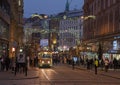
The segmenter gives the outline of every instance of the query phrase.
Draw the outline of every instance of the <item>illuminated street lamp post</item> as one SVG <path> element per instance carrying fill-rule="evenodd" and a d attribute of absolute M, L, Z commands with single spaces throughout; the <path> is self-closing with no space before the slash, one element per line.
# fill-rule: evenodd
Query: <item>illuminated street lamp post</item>
<path fill-rule="evenodd" d="M 56 46 L 57 40 L 55 38 L 53 41 L 53 50 L 56 51 Z"/>
<path fill-rule="evenodd" d="M 15 49 L 16 48 L 12 47 L 12 57 L 15 57 Z"/>
<path fill-rule="evenodd" d="M 67 47 L 68 46 L 63 46 L 63 51 L 65 51 Z"/>

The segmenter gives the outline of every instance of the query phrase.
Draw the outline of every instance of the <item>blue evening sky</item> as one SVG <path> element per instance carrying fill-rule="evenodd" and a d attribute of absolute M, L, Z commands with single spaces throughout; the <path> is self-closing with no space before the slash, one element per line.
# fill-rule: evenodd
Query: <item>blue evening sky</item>
<path fill-rule="evenodd" d="M 65 5 L 67 0 L 24 0 L 24 17 L 30 17 L 30 15 L 34 13 L 45 14 L 51 15 L 52 14 L 56 14 L 60 12 L 63 12 L 65 9 Z M 82 9 L 82 8 L 84 1 L 85 0 L 69 0 L 70 3 L 71 1 L 70 6 L 70 10 L 73 10 L 74 8 L 81 9 Z"/>

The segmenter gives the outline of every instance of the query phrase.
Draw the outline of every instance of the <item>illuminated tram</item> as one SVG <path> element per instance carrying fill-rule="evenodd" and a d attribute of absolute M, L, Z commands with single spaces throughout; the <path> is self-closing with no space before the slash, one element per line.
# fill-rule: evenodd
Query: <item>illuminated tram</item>
<path fill-rule="evenodd" d="M 43 52 L 39 52 L 38 55 L 38 66 L 41 67 L 52 67 L 52 52 L 45 51 Z"/>

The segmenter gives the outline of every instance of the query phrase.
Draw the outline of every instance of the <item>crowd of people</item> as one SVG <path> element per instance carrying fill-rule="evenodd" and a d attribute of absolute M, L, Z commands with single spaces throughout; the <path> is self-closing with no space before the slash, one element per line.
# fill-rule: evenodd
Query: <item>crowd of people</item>
<path fill-rule="evenodd" d="M 97 58 L 98 62 L 98 67 L 101 68 L 101 69 L 106 71 L 107 73 L 108 69 L 115 69 L 113 70 L 118 69 L 120 69 L 120 59 L 117 60 L 115 57 L 113 60 L 110 60 L 109 58 L 106 58 L 99 60 Z M 73 64 L 73 60 L 72 58 L 66 57 L 66 61 L 68 65 L 69 64 L 79 66 L 83 66 L 87 68 L 88 69 L 93 69 L 95 67 L 95 63 L 94 63 L 96 59 L 92 58 L 90 59 L 87 58 L 83 59 L 80 57 L 78 57 L 77 61 L 74 62 L 76 64 Z"/>
<path fill-rule="evenodd" d="M 77 59 L 77 61 L 74 61 L 74 59 L 71 59 L 66 57 L 66 59 L 67 63 L 72 65 L 72 69 L 74 70 L 76 65 L 77 66 L 80 66 L 87 67 L 85 68 L 89 70 L 94 68 L 95 74 L 97 74 L 97 69 L 100 68 L 100 69 L 106 71 L 104 72 L 108 72 L 108 69 L 112 69 L 117 70 L 115 69 L 120 69 L 120 58 L 118 61 L 115 57 L 113 60 L 108 59 L 110 58 L 105 58 L 100 60 L 95 58 L 93 59 L 94 58 L 88 59 L 89 58 L 83 59 L 80 57 L 76 57 L 80 59 Z"/>
<path fill-rule="evenodd" d="M 9 57 L 7 55 L 6 57 L 2 55 L 0 59 L 0 71 L 5 71 L 6 70 L 7 72 L 10 67 L 11 61 Z"/>
<path fill-rule="evenodd" d="M 77 57 L 77 61 L 74 61 L 74 59 L 69 57 L 70 56 L 63 56 L 53 55 L 52 57 L 53 61 L 53 65 L 56 65 L 60 63 L 65 63 L 69 64 L 73 66 L 78 66 L 80 65 L 86 67 L 87 69 L 91 69 L 95 68 L 95 63 L 96 65 L 95 61 L 98 60 L 98 65 L 96 66 L 101 68 L 101 69 L 106 71 L 107 72 L 109 68 L 116 69 L 120 69 L 120 58 L 118 61 L 115 57 L 113 60 L 109 60 L 108 58 L 102 59 L 101 60 L 90 58 L 92 59 L 85 58 L 87 59 L 82 59 L 81 57 Z M 16 62 L 15 57 L 10 58 L 7 56 L 2 56 L 0 59 L 0 71 L 8 71 L 10 68 L 13 72 L 15 70 L 16 64 L 18 68 L 23 67 L 25 66 L 25 61 L 21 63 L 23 63 L 24 64 L 19 64 L 22 62 Z M 37 67 L 38 65 L 38 59 L 37 55 L 36 57 L 33 58 L 35 59 L 30 59 L 32 58 L 28 56 L 27 59 L 27 65 L 28 69 L 30 65 L 31 66 Z M 74 70 L 74 67 L 73 68 Z"/>
<path fill-rule="evenodd" d="M 15 59 L 15 57 L 9 58 L 11 57 L 7 56 L 2 55 L 0 58 L 0 71 L 6 71 L 11 70 L 11 72 L 15 72 L 15 68 L 17 72 L 18 71 L 22 71 L 24 72 L 25 71 L 26 61 L 25 60 L 19 61 L 19 60 L 17 56 Z M 23 55 L 19 55 L 20 57 L 19 58 L 21 58 L 22 60 Z M 27 61 L 28 63 L 28 58 Z M 17 67 L 17 68 L 16 69 L 16 67 Z M 21 69 L 22 69 L 23 70 L 21 70 Z"/>
<path fill-rule="evenodd" d="M 73 57 L 67 56 L 62 56 L 54 55 L 53 58 L 53 66 L 55 64 L 62 63 L 66 63 L 70 65 L 79 66 L 81 65 L 82 66 L 86 67 L 88 69 L 93 69 L 95 65 L 95 63 L 94 63 L 96 59 L 95 58 L 87 59 L 89 58 L 82 59 L 84 58 L 78 57 L 77 56 L 77 61 L 74 61 Z M 101 69 L 107 71 L 105 72 L 109 71 L 106 69 L 110 69 L 108 68 L 113 69 L 120 69 L 120 59 L 117 60 L 115 57 L 113 60 L 110 60 L 109 58 L 106 58 L 99 60 L 97 58 L 98 62 L 98 67 L 101 68 Z"/>

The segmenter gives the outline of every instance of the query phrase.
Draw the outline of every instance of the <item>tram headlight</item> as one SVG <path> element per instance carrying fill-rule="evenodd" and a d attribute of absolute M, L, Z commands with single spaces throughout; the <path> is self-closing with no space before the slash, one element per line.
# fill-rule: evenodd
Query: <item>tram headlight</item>
<path fill-rule="evenodd" d="M 48 64 L 50 64 L 50 61 L 48 61 Z"/>
<path fill-rule="evenodd" d="M 42 61 L 42 65 L 44 62 L 45 61 Z"/>

